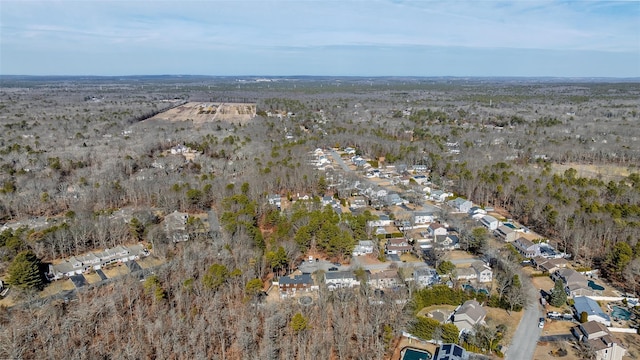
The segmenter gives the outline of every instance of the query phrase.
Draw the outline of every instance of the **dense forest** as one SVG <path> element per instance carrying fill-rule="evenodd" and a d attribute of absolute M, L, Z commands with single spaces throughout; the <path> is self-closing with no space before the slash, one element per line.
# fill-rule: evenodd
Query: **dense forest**
<path fill-rule="evenodd" d="M 357 178 L 331 170 L 319 171 L 310 164 L 312 150 L 351 147 L 380 166 L 427 165 L 432 185 L 469 198 L 477 204 L 503 210 L 568 253 L 585 268 L 595 268 L 626 291 L 637 292 L 640 281 L 640 146 L 639 84 L 631 83 L 432 79 L 277 79 L 268 83 L 221 78 L 49 79 L 2 77 L 0 83 L 0 224 L 0 277 L 11 286 L 16 304 L 0 307 L 0 358 L 101 358 L 340 359 L 388 359 L 399 334 L 406 329 L 434 332 L 433 324 L 415 318 L 415 310 L 429 302 L 429 292 L 385 292 L 388 301 L 372 302 L 369 289 L 330 291 L 321 286 L 311 306 L 289 298 L 276 303 L 263 300 L 273 276 L 290 274 L 311 250 L 335 261 L 346 261 L 357 241 L 373 237 L 365 223 L 377 217 L 369 211 L 337 214 L 329 207 L 323 207 L 320 199 L 326 195 L 344 203 L 356 188 Z M 42 274 L 49 263 L 97 250 L 143 242 L 162 263 L 141 281 L 132 276 L 75 293 L 73 300 L 41 297 L 49 282 Z M 256 103 L 256 115 L 248 121 L 183 119 L 171 122 L 153 116 L 186 103 Z M 500 261 L 502 292 L 488 300 L 493 306 L 516 310 L 528 304 L 517 270 L 508 259 Z M 185 227 L 191 240 L 175 244 L 166 234 L 163 218 L 176 210 L 190 214 Z M 467 243 L 490 258 L 507 258 L 490 248 L 485 235 L 472 232 L 473 226 L 450 218 Z M 278 210 L 266 201 L 270 194 L 279 194 L 292 205 Z M 219 221 L 220 231 L 213 234 L 203 220 L 207 214 Z M 181 144 L 197 154 L 191 158 L 170 153 Z M 421 195 L 423 187 L 411 182 L 405 190 Z M 477 338 L 468 342 L 479 348 L 486 344 Z M 437 328 L 446 339 L 454 330 Z M 468 295 L 446 293 L 457 301 Z M 306 194 L 311 200 L 293 202 Z"/>

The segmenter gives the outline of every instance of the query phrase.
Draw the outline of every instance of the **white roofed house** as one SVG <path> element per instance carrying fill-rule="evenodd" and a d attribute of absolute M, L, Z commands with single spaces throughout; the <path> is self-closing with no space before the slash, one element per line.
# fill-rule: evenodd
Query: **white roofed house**
<path fill-rule="evenodd" d="M 419 268 L 414 270 L 413 275 L 413 279 L 416 285 L 420 287 L 424 287 L 431 286 L 440 282 L 440 278 L 435 269 L 429 268 Z"/>
<path fill-rule="evenodd" d="M 490 230 L 496 230 L 500 225 L 500 221 L 498 220 L 494 217 L 489 215 L 484 215 L 480 220 L 481 224 L 486 227 Z"/>
<path fill-rule="evenodd" d="M 353 256 L 357 256 L 369 254 L 373 253 L 374 249 L 374 245 L 373 241 L 367 240 L 362 240 L 358 242 L 358 243 L 354 248 L 353 252 Z"/>
<path fill-rule="evenodd" d="M 435 219 L 437 217 L 435 212 L 430 210 L 425 210 L 421 211 L 417 211 L 413 212 L 413 223 L 417 225 L 423 224 L 427 224 L 432 223 Z"/>
<path fill-rule="evenodd" d="M 118 262 L 125 262 L 138 259 L 138 258 L 149 255 L 149 251 L 141 244 L 127 246 L 118 246 L 114 248 L 72 257 L 57 264 L 50 264 L 47 276 L 50 280 L 56 280 L 75 275 L 78 275 L 92 269 L 98 270 L 110 264 Z"/>
<path fill-rule="evenodd" d="M 392 288 L 400 284 L 397 270 L 392 269 L 388 269 L 384 270 L 370 274 L 368 278 L 367 284 L 372 287 L 378 289 L 385 289 Z"/>
<path fill-rule="evenodd" d="M 357 285 L 359 285 L 359 281 L 357 280 L 353 271 L 338 271 L 334 272 L 329 272 L 325 273 L 325 283 L 330 291 L 339 288 L 351 288 Z"/>

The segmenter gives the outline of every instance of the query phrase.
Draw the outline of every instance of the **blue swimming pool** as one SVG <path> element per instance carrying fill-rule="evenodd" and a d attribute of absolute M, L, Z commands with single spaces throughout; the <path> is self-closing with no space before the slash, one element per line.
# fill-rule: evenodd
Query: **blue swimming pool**
<path fill-rule="evenodd" d="M 590 280 L 588 281 L 588 285 L 591 289 L 595 290 L 599 290 L 600 291 L 604 290 L 604 287 L 595 283 L 594 281 Z"/>
<path fill-rule="evenodd" d="M 401 359 L 402 360 L 428 360 L 432 358 L 432 355 L 428 352 L 424 350 L 422 350 L 411 348 L 405 348 L 404 350 L 404 354 Z"/>
<path fill-rule="evenodd" d="M 612 312 L 611 313 L 611 317 L 623 320 L 629 320 L 631 315 L 631 312 L 626 309 L 623 308 L 618 306 L 613 306 Z"/>

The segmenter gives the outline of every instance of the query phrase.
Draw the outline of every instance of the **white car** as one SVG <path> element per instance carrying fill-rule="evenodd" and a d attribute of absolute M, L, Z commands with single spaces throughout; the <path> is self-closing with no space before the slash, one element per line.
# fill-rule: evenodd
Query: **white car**
<path fill-rule="evenodd" d="M 539 320 L 538 327 L 540 328 L 544 328 L 545 320 L 544 318 L 540 318 Z"/>

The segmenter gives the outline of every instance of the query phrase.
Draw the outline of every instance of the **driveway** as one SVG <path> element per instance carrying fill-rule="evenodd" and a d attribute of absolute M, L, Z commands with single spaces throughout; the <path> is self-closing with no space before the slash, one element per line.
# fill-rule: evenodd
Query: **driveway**
<path fill-rule="evenodd" d="M 125 262 L 126 266 L 129 268 L 130 272 L 134 272 L 142 270 L 142 269 L 138 263 L 134 260 L 129 261 Z"/>
<path fill-rule="evenodd" d="M 107 277 L 101 269 L 97 270 L 96 269 L 96 274 L 100 277 L 102 281 L 107 280 Z"/>
<path fill-rule="evenodd" d="M 70 278 L 74 285 L 77 289 L 87 285 L 87 282 L 85 278 L 81 273 L 80 275 L 76 275 L 70 276 Z"/>

